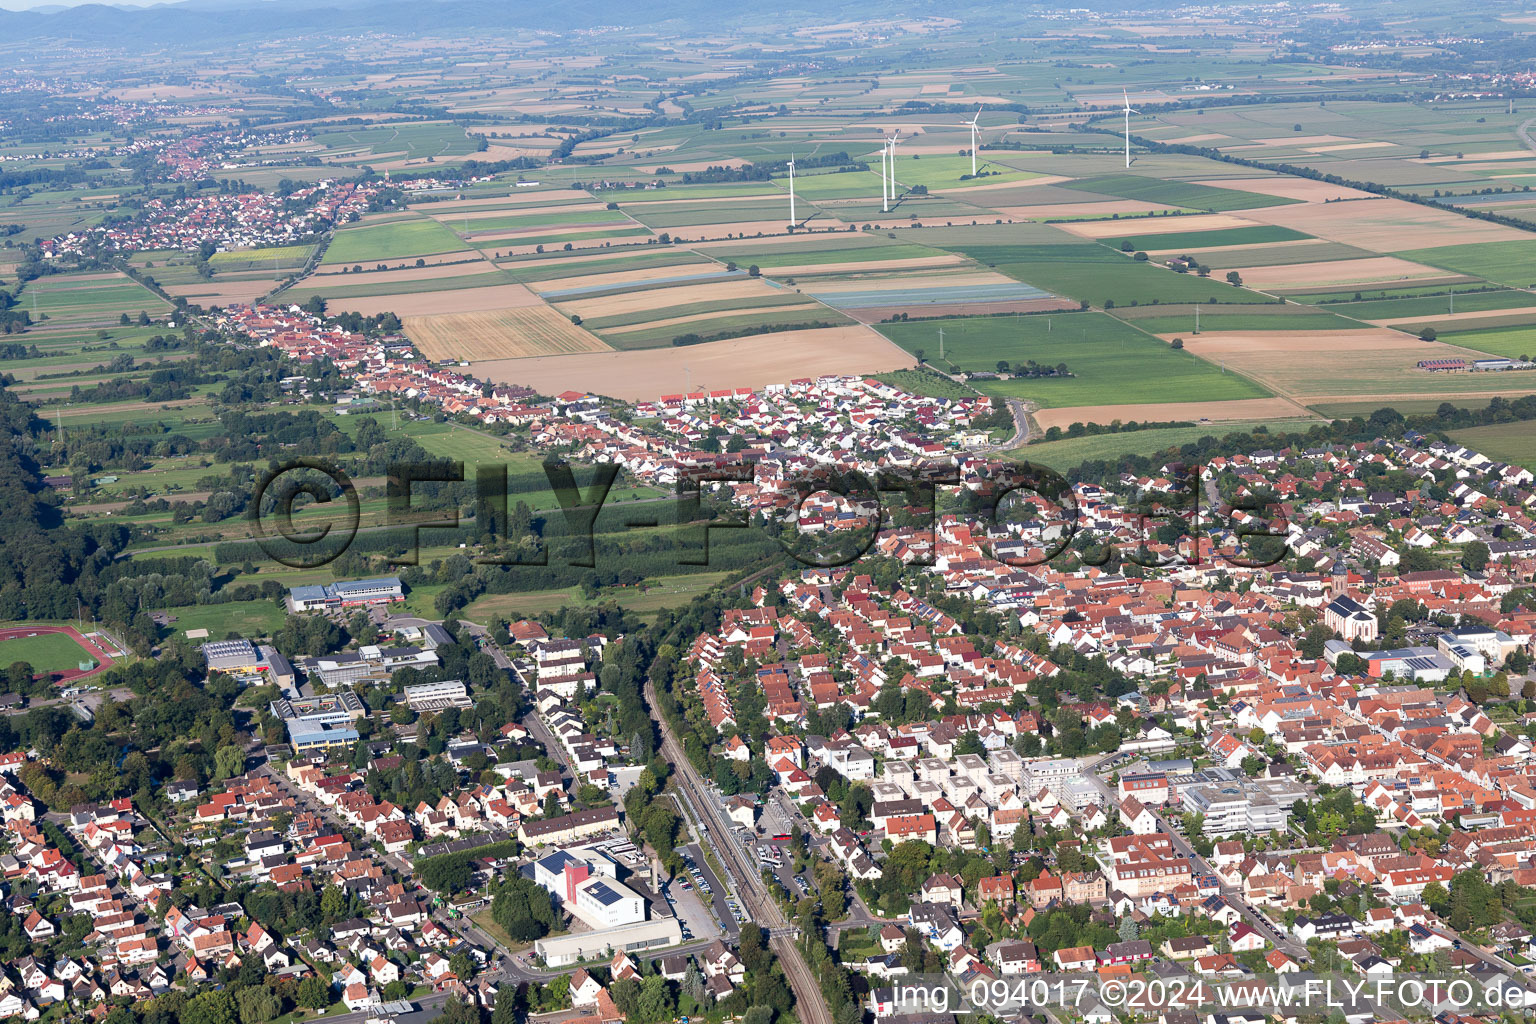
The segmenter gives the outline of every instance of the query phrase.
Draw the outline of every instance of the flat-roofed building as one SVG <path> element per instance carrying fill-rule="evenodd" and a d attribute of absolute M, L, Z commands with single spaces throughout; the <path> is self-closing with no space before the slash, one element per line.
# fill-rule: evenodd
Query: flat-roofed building
<path fill-rule="evenodd" d="M 349 748 L 359 740 L 359 732 L 349 725 L 343 726 L 295 718 L 286 723 L 290 744 L 295 754 L 325 751 L 336 748 Z"/>
<path fill-rule="evenodd" d="M 678 944 L 682 941 L 680 924 L 675 917 L 667 917 L 598 930 L 578 932 L 535 940 L 535 953 L 551 967 L 562 967 L 598 957 L 606 957 L 618 952 L 639 953 Z"/>
<path fill-rule="evenodd" d="M 251 641 L 243 639 L 230 639 L 202 644 L 201 650 L 209 671 L 221 671 L 233 674 L 255 672 L 264 667 L 261 656 L 256 647 Z"/>
<path fill-rule="evenodd" d="M 473 702 L 468 695 L 467 685 L 461 680 L 454 680 L 406 685 L 403 690 L 403 696 L 411 709 L 418 712 L 443 710 L 449 707 L 465 709 L 473 707 Z"/>
<path fill-rule="evenodd" d="M 333 693 L 312 697 L 286 698 L 273 701 L 270 706 L 273 715 L 283 722 L 300 721 L 326 725 L 342 725 L 362 716 L 366 709 L 351 690 L 341 690 Z"/>
<path fill-rule="evenodd" d="M 398 577 L 384 577 L 319 585 L 309 585 L 290 588 L 288 603 L 290 610 L 297 612 L 363 606 L 403 600 L 403 587 Z"/>
<path fill-rule="evenodd" d="M 306 668 L 329 686 L 345 685 L 368 681 L 387 681 L 395 671 L 404 668 L 421 669 L 434 668 L 440 663 L 435 651 L 414 647 L 387 648 L 376 645 L 365 645 L 355 652 L 346 652 L 310 659 L 306 663 Z"/>

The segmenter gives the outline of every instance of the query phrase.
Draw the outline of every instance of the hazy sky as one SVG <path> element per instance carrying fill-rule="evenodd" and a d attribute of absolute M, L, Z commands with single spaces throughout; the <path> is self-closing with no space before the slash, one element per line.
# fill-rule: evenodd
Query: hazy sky
<path fill-rule="evenodd" d="M 73 7 L 88 3 L 101 3 L 103 0 L 0 0 L 0 9 L 16 11 L 40 7 Z M 164 2 L 164 0 L 110 0 L 108 6 L 131 7 L 142 7 Z"/>

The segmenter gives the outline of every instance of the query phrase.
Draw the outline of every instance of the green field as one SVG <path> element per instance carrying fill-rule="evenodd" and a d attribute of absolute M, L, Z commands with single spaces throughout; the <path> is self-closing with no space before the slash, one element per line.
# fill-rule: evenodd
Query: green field
<path fill-rule="evenodd" d="M 222 639 L 226 633 L 233 632 L 247 638 L 271 635 L 283 625 L 285 612 L 270 601 L 263 600 L 206 605 L 174 606 L 158 609 L 176 617 L 170 628 L 177 632 L 207 628 L 211 639 Z"/>
<path fill-rule="evenodd" d="M 468 248 L 454 231 L 441 223 L 425 218 L 414 218 L 343 229 L 337 232 L 327 251 L 323 262 L 327 264 L 371 264 L 383 261 L 461 251 Z"/>
<path fill-rule="evenodd" d="M 1087 192 L 1168 205 L 1218 212 L 1287 205 L 1298 201 L 1232 189 L 1130 174 L 1112 174 L 1063 183 L 1064 187 Z"/>
<path fill-rule="evenodd" d="M 272 247 L 231 250 L 214 253 L 207 261 L 217 270 L 233 270 L 245 264 L 254 267 L 269 268 L 276 264 L 282 267 L 301 266 L 315 248 L 311 245 L 291 245 Z"/>
<path fill-rule="evenodd" d="M 68 635 L 60 633 L 48 633 L 31 637 L 23 636 L 12 639 L 0 640 L 0 666 L 7 667 L 17 662 L 27 662 L 37 673 L 73 671 L 83 662 L 96 660 Z"/>
<path fill-rule="evenodd" d="M 1429 317 L 1456 312 L 1466 312 L 1516 308 L 1536 306 L 1536 296 L 1524 291 L 1508 290 L 1495 290 L 1452 295 L 1408 297 L 1327 304 L 1327 309 L 1356 319 L 1367 320 L 1422 316 Z"/>
<path fill-rule="evenodd" d="M 956 369 L 993 372 L 1001 359 L 1020 366 L 1031 360 L 1050 367 L 1064 362 L 1074 377 L 979 381 L 974 384 L 986 394 L 1031 399 L 1046 407 L 1236 399 L 1265 396 L 1266 392 L 1245 378 L 1227 373 L 1187 352 L 1178 351 L 1132 326 L 1102 313 L 1090 312 L 1045 316 L 993 317 L 917 323 L 881 324 L 876 328 L 901 347 L 941 366 L 937 330 L 944 329 L 944 361 Z"/>
<path fill-rule="evenodd" d="M 115 323 L 121 313 L 143 311 L 156 316 L 171 309 L 165 301 L 125 275 L 113 273 L 47 275 L 28 282 L 16 299 L 17 307 L 29 312 L 35 321 L 45 314 L 50 320 L 80 323 Z"/>
<path fill-rule="evenodd" d="M 1276 242 L 1304 240 L 1313 236 L 1279 226 L 1259 225 L 1251 227 L 1147 234 L 1101 239 L 1102 243 L 1123 250 L 1128 243 L 1132 250 L 1160 250 L 1193 249 L 1220 246 L 1253 245 Z"/>
<path fill-rule="evenodd" d="M 1514 464 L 1536 472 L 1536 431 L 1532 431 L 1527 423 L 1507 423 L 1452 431 L 1449 435 L 1452 441 L 1464 445 L 1497 460 Z"/>
<path fill-rule="evenodd" d="M 387 126 L 346 130 L 320 134 L 313 141 L 332 150 L 357 150 L 373 155 L 403 153 L 407 159 L 424 159 L 431 157 L 468 155 L 477 151 L 478 141 L 469 138 L 461 126 L 442 123 L 413 123 L 393 127 Z"/>
<path fill-rule="evenodd" d="M 602 224 L 628 220 L 624 213 L 615 210 L 599 209 L 589 209 L 559 212 L 514 214 L 499 217 L 457 218 L 451 215 L 439 215 L 436 219 L 460 230 L 478 234 L 494 230 L 573 225 Z"/>
<path fill-rule="evenodd" d="M 662 576 L 646 581 L 643 591 L 639 586 L 606 588 L 592 601 L 584 600 L 578 587 L 501 594 L 487 594 L 475 600 L 462 611 L 462 617 L 474 621 L 487 621 L 493 617 L 523 618 L 557 610 L 562 607 L 583 607 L 612 601 L 640 615 L 653 615 L 662 608 L 687 605 L 694 597 L 706 592 L 730 576 L 731 572 L 703 572 L 676 576 Z"/>
<path fill-rule="evenodd" d="M 1264 303 L 1267 297 L 1245 289 L 1237 288 L 1218 278 L 1201 278 L 1196 274 L 1178 274 L 1151 262 L 1135 262 L 1130 256 L 1107 246 L 1085 241 L 1048 244 L 997 244 L 991 241 L 967 242 L 963 232 L 951 232 L 941 236 L 935 231 L 934 239 L 954 237 L 943 246 L 1043 290 L 1097 306 L 1166 303 Z"/>
<path fill-rule="evenodd" d="M 1481 277 L 1493 282 L 1520 288 L 1531 287 L 1536 281 L 1536 239 L 1466 244 L 1414 250 L 1395 253 L 1398 257 L 1464 274 Z"/>
<path fill-rule="evenodd" d="M 1439 341 L 1485 353 L 1517 359 L 1523 356 L 1536 355 L 1536 326 L 1479 330 L 1445 331 L 1438 334 Z"/>
<path fill-rule="evenodd" d="M 1286 419 L 1270 421 L 1243 421 L 1204 423 L 1188 427 L 1164 427 L 1038 442 L 1023 446 L 1007 453 L 1013 458 L 1042 464 L 1059 471 L 1065 471 L 1088 461 L 1117 459 L 1126 455 L 1150 456 L 1170 447 L 1193 443 L 1207 436 L 1222 437 L 1235 432 L 1249 433 L 1257 426 L 1265 426 L 1273 433 L 1307 430 L 1321 420 Z"/>

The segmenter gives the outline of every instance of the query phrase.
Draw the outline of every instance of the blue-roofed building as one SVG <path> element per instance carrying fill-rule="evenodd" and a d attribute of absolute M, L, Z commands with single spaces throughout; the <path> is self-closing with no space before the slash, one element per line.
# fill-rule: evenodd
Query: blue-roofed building
<path fill-rule="evenodd" d="M 403 600 L 403 585 L 397 576 L 351 581 L 344 581 L 323 585 L 307 585 L 290 588 L 288 603 L 291 610 L 296 612 L 372 605 Z"/>
<path fill-rule="evenodd" d="M 290 746 L 295 754 L 319 752 L 337 748 L 351 748 L 359 738 L 358 730 L 349 725 L 343 726 L 302 719 L 291 719 L 287 723 Z"/>

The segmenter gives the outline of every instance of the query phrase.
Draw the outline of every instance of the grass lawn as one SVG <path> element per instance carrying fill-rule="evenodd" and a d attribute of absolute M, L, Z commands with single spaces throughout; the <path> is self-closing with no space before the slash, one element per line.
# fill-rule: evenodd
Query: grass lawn
<path fill-rule="evenodd" d="M 222 639 L 226 632 L 235 632 L 246 638 L 271 635 L 282 626 L 287 613 L 272 602 L 265 600 L 202 605 L 170 606 L 157 610 L 176 617 L 170 628 L 177 632 L 207 628 L 211 639 Z M 167 552 L 161 557 L 176 556 L 177 552 Z"/>
<path fill-rule="evenodd" d="M 0 640 L 0 666 L 9 666 L 17 662 L 25 662 L 31 665 L 36 672 L 59 672 L 76 670 L 81 662 L 88 660 L 95 662 L 94 658 L 68 635 L 57 633 L 47 633 L 31 637 L 23 636 L 12 639 Z"/>
<path fill-rule="evenodd" d="M 1032 399 L 1046 408 L 1131 403 L 1176 402 L 1262 397 L 1266 392 L 1243 377 L 1221 373 L 1218 368 L 1186 352 L 1176 350 L 1140 330 L 1101 312 L 1087 312 L 1045 316 L 997 317 L 877 325 L 877 329 L 910 353 L 922 350 L 926 359 L 939 359 L 938 329 L 944 329 L 945 361 L 958 370 L 993 371 L 1000 360 L 1023 366 L 1030 360 L 1050 367 L 1064 362 L 1073 377 L 978 381 L 976 386 L 986 394 Z"/>
<path fill-rule="evenodd" d="M 452 229 L 434 220 L 420 217 L 357 227 L 349 227 L 337 232 L 324 257 L 325 264 L 374 264 L 378 262 L 461 251 L 468 248 Z"/>
<path fill-rule="evenodd" d="M 594 601 L 585 600 L 577 587 L 503 594 L 489 594 L 476 599 L 460 615 L 472 621 L 483 622 L 497 616 L 520 618 L 558 609 L 563 606 L 575 607 L 614 602 L 641 615 L 653 614 L 662 608 L 685 605 L 695 597 L 711 589 L 731 574 L 725 570 L 654 578 L 647 581 L 649 589 L 642 592 L 638 587 L 602 589 Z"/>
<path fill-rule="evenodd" d="M 529 942 L 517 943 L 495 922 L 490 906 L 477 913 L 470 915 L 470 920 L 481 930 L 490 936 L 499 945 L 509 950 L 515 951 L 532 946 Z"/>

